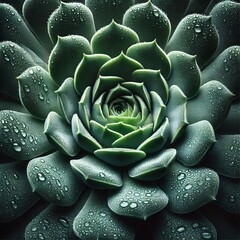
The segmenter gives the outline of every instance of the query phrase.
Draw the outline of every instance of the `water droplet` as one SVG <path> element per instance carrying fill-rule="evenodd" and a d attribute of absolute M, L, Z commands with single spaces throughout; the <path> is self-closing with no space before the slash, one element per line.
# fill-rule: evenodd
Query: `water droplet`
<path fill-rule="evenodd" d="M 199 224 L 198 223 L 194 223 L 193 222 L 192 227 L 195 228 L 199 227 Z"/>
<path fill-rule="evenodd" d="M 32 74 L 34 73 L 32 69 L 30 69 L 29 72 L 29 74 L 33 75 Z"/>
<path fill-rule="evenodd" d="M 211 239 L 212 238 L 212 234 L 208 232 L 204 232 L 203 234 L 202 232 L 202 237 L 205 239 Z"/>
<path fill-rule="evenodd" d="M 200 26 L 201 25 L 196 24 L 194 28 L 194 30 L 196 33 L 200 33 L 202 30 Z"/>
<path fill-rule="evenodd" d="M 39 181 L 43 182 L 47 179 L 46 178 L 43 173 L 38 173 L 37 176 L 39 180 Z"/>
<path fill-rule="evenodd" d="M 188 190 L 192 188 L 192 185 L 191 184 L 187 184 L 185 187 L 186 190 Z"/>
<path fill-rule="evenodd" d="M 120 204 L 120 206 L 124 208 L 128 206 L 130 204 L 126 201 L 122 201 Z"/>
<path fill-rule="evenodd" d="M 41 232 L 40 234 L 39 232 L 38 237 L 40 240 L 44 240 L 45 238 L 43 234 Z"/>
<path fill-rule="evenodd" d="M 138 207 L 138 204 L 134 202 L 130 203 L 129 207 L 130 205 L 130 209 L 131 207 L 133 209 Z"/>
<path fill-rule="evenodd" d="M 43 84 L 43 90 L 46 92 L 48 92 L 48 86 L 45 84 Z"/>
<path fill-rule="evenodd" d="M 179 180 L 183 180 L 186 176 L 184 173 L 180 173 L 180 175 L 179 173 L 177 179 Z"/>
<path fill-rule="evenodd" d="M 105 178 L 106 177 L 105 173 L 101 172 L 100 171 L 99 175 L 101 178 Z"/>
<path fill-rule="evenodd" d="M 56 181 L 58 186 L 61 187 L 61 182 L 57 179 Z"/>
<path fill-rule="evenodd" d="M 84 225 L 85 227 L 89 227 L 90 226 L 90 222 L 85 222 Z"/>
<path fill-rule="evenodd" d="M 100 216 L 105 217 L 106 215 L 103 211 L 102 213 L 101 211 Z"/>
<path fill-rule="evenodd" d="M 44 97 L 42 93 L 38 93 L 38 97 L 42 102 L 44 99 Z"/>
<path fill-rule="evenodd" d="M 16 208 L 18 207 L 15 201 L 11 201 L 12 206 L 14 209 L 18 209 Z"/>
<path fill-rule="evenodd" d="M 59 218 L 59 222 L 62 223 L 60 224 L 66 228 L 69 228 L 70 224 L 69 224 L 68 220 L 67 220 L 64 218 Z"/>
<path fill-rule="evenodd" d="M 22 148 L 18 143 L 13 143 L 13 149 L 17 152 L 21 152 Z"/>
<path fill-rule="evenodd" d="M 187 229 L 183 226 L 181 226 L 177 228 L 177 232 L 181 233 L 185 231 Z"/>
<path fill-rule="evenodd" d="M 10 60 L 9 58 L 5 53 L 4 58 L 8 63 Z"/>
<path fill-rule="evenodd" d="M 29 93 L 30 91 L 30 89 L 28 85 L 24 85 L 24 88 L 25 92 Z"/>
<path fill-rule="evenodd" d="M 155 9 L 153 10 L 154 16 L 159 17 L 159 13 L 157 9 Z"/>
<path fill-rule="evenodd" d="M 33 225 L 35 226 L 32 226 L 31 230 L 32 232 L 36 232 L 37 230 L 37 226 Z"/>

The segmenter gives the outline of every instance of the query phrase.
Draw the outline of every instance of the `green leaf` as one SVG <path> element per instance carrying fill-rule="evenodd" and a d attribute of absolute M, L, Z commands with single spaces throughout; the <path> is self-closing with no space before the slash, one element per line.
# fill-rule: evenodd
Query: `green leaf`
<path fill-rule="evenodd" d="M 180 88 L 187 97 L 190 98 L 194 97 L 198 92 L 200 87 L 201 81 L 201 73 L 196 61 L 196 56 L 194 56 L 178 51 L 173 51 L 168 54 L 168 56 L 171 62 L 171 74 L 168 80 L 168 82 L 169 86 L 176 85 Z"/>
<path fill-rule="evenodd" d="M 120 54 L 120 55 L 112 59 L 107 62 L 100 68 L 99 73 L 100 75 L 105 76 L 117 76 L 122 78 L 126 81 L 131 81 L 133 72 L 138 69 L 142 69 L 143 67 L 142 65 L 133 59 L 128 57 L 123 53 Z"/>
<path fill-rule="evenodd" d="M 95 54 L 89 55 L 83 54 L 83 58 L 77 67 L 74 76 L 74 85 L 76 90 L 80 96 L 81 96 L 87 86 L 93 86 L 98 77 L 98 73 L 101 66 L 111 59 L 109 56 L 102 54 Z"/>
<path fill-rule="evenodd" d="M 188 125 L 183 133 L 181 137 L 178 141 L 175 146 L 177 151 L 177 159 L 182 162 L 185 166 L 193 166 L 199 163 L 207 152 L 216 141 L 215 134 L 211 124 L 207 121 L 206 120 L 202 120 L 193 124 Z"/>
<path fill-rule="evenodd" d="M 122 25 L 118 24 L 113 20 L 112 21 L 112 22 L 106 26 L 105 26 L 96 32 L 93 36 L 91 40 L 92 50 L 93 48 L 93 53 L 103 53 L 108 55 L 112 57 L 116 57 L 117 56 L 122 52 L 126 53 L 127 49 L 132 45 L 139 42 L 139 39 L 137 34 L 131 29 Z"/>
<path fill-rule="evenodd" d="M 122 122 L 118 122 L 116 123 L 109 123 L 105 126 L 109 129 L 119 133 L 123 135 L 125 135 L 129 133 L 130 133 L 135 130 L 135 127 L 131 126 L 133 125 L 126 124 Z"/>
<path fill-rule="evenodd" d="M 57 85 L 61 85 L 64 81 L 66 78 L 74 76 L 75 70 L 79 63 L 82 59 L 84 53 L 90 54 L 92 52 L 91 47 L 87 39 L 81 36 L 73 35 L 69 35 L 71 36 L 59 37 L 58 38 L 57 42 L 50 55 L 48 63 L 49 71 L 51 76 L 56 83 Z"/>
<path fill-rule="evenodd" d="M 198 65 L 202 68 L 213 54 L 217 48 L 218 44 L 218 36 L 217 31 L 214 25 L 212 24 L 210 16 L 206 16 L 199 14 L 190 14 L 182 19 L 179 23 L 171 38 L 166 47 L 166 52 L 176 51 L 181 51 L 187 53 L 191 55 L 196 55 Z"/>
<path fill-rule="evenodd" d="M 146 2 L 148 3 L 136 4 L 129 8 L 125 13 L 123 19 L 123 25 L 127 26 L 136 31 L 139 37 L 141 42 L 145 42 L 152 41 L 155 39 L 161 48 L 164 48 L 169 37 L 171 28 L 169 20 L 164 12 L 154 5 L 153 5 L 151 1 Z"/>
<path fill-rule="evenodd" d="M 175 85 L 171 86 L 169 95 L 170 95 L 166 110 L 166 116 L 168 117 L 170 125 L 170 143 L 172 143 L 176 141 L 176 139 L 180 137 L 183 131 L 188 123 L 187 120 L 186 107 L 187 99 L 183 92 L 182 92 L 180 88 Z"/>
<path fill-rule="evenodd" d="M 47 152 L 52 148 L 43 132 L 44 130 L 44 123 L 32 117 L 31 115 L 14 111 L 6 110 L 0 111 L 0 150 L 12 157 L 19 160 L 28 160 L 35 157 Z"/>
<path fill-rule="evenodd" d="M 159 47 L 155 39 L 154 41 L 150 42 L 143 42 L 135 44 L 129 47 L 127 51 L 127 56 L 128 56 L 136 60 L 143 65 L 144 68 L 147 69 L 160 70 L 161 74 L 165 77 L 163 78 L 168 78 L 171 70 L 171 63 L 168 57 L 164 51 Z"/>
<path fill-rule="evenodd" d="M 219 183 L 219 178 L 217 174 L 213 170 L 206 168 L 189 168 L 177 162 L 174 162 L 165 178 L 161 182 L 161 186 L 166 193 L 168 193 L 169 201 L 168 208 L 173 212 L 179 214 L 184 214 L 192 212 L 198 209 L 202 206 L 215 199 L 218 191 Z"/>
<path fill-rule="evenodd" d="M 146 153 L 153 153 L 157 152 L 162 149 L 168 139 L 169 135 L 169 130 L 170 130 L 169 126 L 169 122 L 168 118 L 165 118 L 164 122 L 162 124 L 156 132 L 155 132 L 148 138 L 138 146 L 138 150 L 141 150 L 145 152 Z"/>
<path fill-rule="evenodd" d="M 72 116 L 76 113 L 78 113 L 78 106 L 79 96 L 76 92 L 73 83 L 73 78 L 67 78 L 59 88 L 56 92 L 58 96 L 63 114 L 68 123 L 71 123 Z"/>
<path fill-rule="evenodd" d="M 114 21 L 121 23 L 123 15 L 128 8 L 134 4 L 134 0 L 114 1 L 104 1 L 106 2 L 95 0 L 86 0 L 85 3 L 86 6 L 89 7 L 94 16 L 96 27 L 98 29 L 107 25 L 114 19 Z"/>
<path fill-rule="evenodd" d="M 132 149 L 128 148 L 101 148 L 103 149 L 96 150 L 94 153 L 97 157 L 104 161 L 113 166 L 127 166 L 144 158 L 146 155 L 143 151 L 139 150 Z"/>
<path fill-rule="evenodd" d="M 240 62 L 240 46 L 231 46 L 223 51 L 220 55 L 203 70 L 202 75 L 202 79 L 203 83 L 205 83 L 215 79 L 222 83 L 224 85 L 233 93 L 237 95 L 239 95 L 239 78 L 240 72 L 239 68 Z"/>
<path fill-rule="evenodd" d="M 39 157 L 34 159 L 29 162 L 27 169 L 27 176 L 33 191 L 37 193 L 46 200 L 57 205 L 64 206 L 70 206 L 74 204 L 77 200 L 84 187 L 84 185 L 76 176 L 72 171 L 68 157 L 59 153 L 60 152 L 55 152 L 51 154 L 43 157 Z"/>
<path fill-rule="evenodd" d="M 209 151 L 206 156 L 205 165 L 209 167 L 217 172 L 222 175 L 232 178 L 240 178 L 240 135 L 235 134 L 237 135 L 217 135 L 217 141 Z"/>
<path fill-rule="evenodd" d="M 137 82 L 143 82 L 148 91 L 155 91 L 162 99 L 164 103 L 166 103 L 168 99 L 168 90 L 169 92 L 168 86 L 166 81 L 161 74 L 159 70 L 144 69 L 140 69 L 135 71 L 134 71 L 132 75 L 132 81 Z"/>
<path fill-rule="evenodd" d="M 93 104 L 91 114 L 91 118 L 97 122 L 103 125 L 105 125 L 107 122 L 107 118 L 105 117 L 108 117 L 104 115 L 103 110 L 102 108 L 105 95 L 106 94 L 102 94 Z"/>
<path fill-rule="evenodd" d="M 161 178 L 167 173 L 169 168 L 174 160 L 175 160 L 176 154 L 177 153 L 175 149 L 171 148 L 167 149 L 164 149 L 161 151 L 153 155 L 150 155 L 144 159 L 144 160 L 139 163 L 135 164 L 133 167 L 129 168 L 128 172 L 130 177 L 138 180 L 147 181 L 152 181 L 157 180 Z"/>
<path fill-rule="evenodd" d="M 166 206 L 168 202 L 168 198 L 166 194 L 154 183 L 140 183 L 132 179 L 125 175 L 123 179 L 123 185 L 121 188 L 114 190 L 109 193 L 108 201 L 108 205 L 111 210 L 116 213 L 123 216 L 138 218 L 138 219 L 145 220 L 150 216 L 162 210 Z"/>
<path fill-rule="evenodd" d="M 90 122 L 90 129 L 91 133 L 96 140 L 104 147 L 111 147 L 113 143 L 119 139 L 121 139 L 122 136 L 123 135 L 119 133 L 112 130 L 105 126 L 103 126 L 97 122 L 92 120 Z"/>
<path fill-rule="evenodd" d="M 169 240 L 169 235 L 173 239 L 187 239 L 191 236 L 192 239 L 197 240 L 204 239 L 208 239 L 217 240 L 217 232 L 213 224 L 205 217 L 201 213 L 197 212 L 181 215 L 175 214 L 168 211 L 164 209 L 164 210 L 156 215 L 151 221 L 152 225 L 151 229 L 153 233 L 153 239 L 156 240 L 160 239 L 163 240 Z"/>
<path fill-rule="evenodd" d="M 1 78 L 0 79 L 1 87 L 0 92 L 4 93 L 14 98 L 19 99 L 19 94 L 18 83 L 16 79 L 20 74 L 28 68 L 33 66 L 35 65 L 33 60 L 30 54 L 29 54 L 22 48 L 13 42 L 7 41 L 0 43 L 0 74 Z"/>
<path fill-rule="evenodd" d="M 187 106 L 187 119 L 189 123 L 193 123 L 202 120 L 206 120 L 210 122 L 215 129 L 218 127 L 225 118 L 229 110 L 233 95 L 224 85 L 217 81 L 213 80 L 204 84 L 200 88 L 199 94 L 192 100 L 188 101 Z"/>
<path fill-rule="evenodd" d="M 1 208 L 0 215 L 0 222 L 5 222 L 10 221 L 18 217 L 26 212 L 39 200 L 39 196 L 37 194 L 33 193 L 30 185 L 27 178 L 26 169 L 26 165 L 19 162 L 13 162 L 15 163 L 1 164 L 0 173 L 1 182 L 0 183 L 0 190 L 1 188 L 0 199 Z"/>
<path fill-rule="evenodd" d="M 117 148 L 138 148 L 138 146 L 148 138 L 152 134 L 153 130 L 153 124 L 149 124 L 149 125 L 142 127 L 138 128 L 138 129 L 123 136 L 118 139 L 112 143 L 112 147 Z"/>
<path fill-rule="evenodd" d="M 95 26 L 93 17 L 92 13 L 88 7 L 81 3 L 74 2 L 68 3 L 61 2 L 60 6 L 52 13 L 48 20 L 48 32 L 51 39 L 55 45 L 57 41 L 57 36 L 67 36 L 72 34 L 82 36 L 90 41 L 91 38 L 95 32 Z"/>
<path fill-rule="evenodd" d="M 223 209 L 226 211 L 236 214 L 239 214 L 240 212 L 240 194 L 239 190 L 240 184 L 240 180 L 238 179 L 233 179 L 226 177 L 220 175 L 220 182 L 219 189 L 217 197 L 217 205 L 218 205 Z"/>
<path fill-rule="evenodd" d="M 19 14 L 12 6 L 8 4 L 2 3 L 0 6 L 0 23 L 1 21 L 0 30 L 0 42 L 8 40 L 20 45 L 24 45 L 29 48 L 33 51 L 41 58 L 45 61 L 46 61 L 48 57 L 48 53 L 47 52 L 41 45 L 30 30 L 22 18 Z"/>
<path fill-rule="evenodd" d="M 106 192 L 94 190 L 90 195 L 90 196 L 86 203 L 74 220 L 73 227 L 74 232 L 76 236 L 82 239 L 113 239 L 117 237 L 120 240 L 134 240 L 134 231 L 131 226 L 127 221 L 121 218 L 110 210 L 107 204 L 107 194 Z"/>
<path fill-rule="evenodd" d="M 88 131 L 84 126 L 82 122 L 79 118 L 77 114 L 75 114 L 72 119 L 72 133 L 75 140 L 81 148 L 82 149 L 88 152 L 92 153 L 96 150 L 102 148 L 102 147 L 97 141 L 97 140 L 92 137 Z"/>
<path fill-rule="evenodd" d="M 108 104 L 109 104 L 113 101 L 120 97 L 125 96 L 132 96 L 132 92 L 126 88 L 119 84 L 117 86 L 113 88 L 108 92 L 107 93 L 106 100 L 104 101 Z"/>
<path fill-rule="evenodd" d="M 50 111 L 55 111 L 61 114 L 61 109 L 55 91 L 57 89 L 57 85 L 53 81 L 48 72 L 39 66 L 35 66 L 27 69 L 21 75 L 17 77 L 19 84 L 19 93 L 21 102 L 24 107 L 34 116 L 40 119 L 44 120 L 47 116 Z"/>
<path fill-rule="evenodd" d="M 79 153 L 80 149 L 75 140 L 72 134 L 71 127 L 61 116 L 54 112 L 50 112 L 48 116 L 45 121 L 44 128 L 44 132 L 53 146 L 58 150 L 70 156 L 74 156 L 78 153 Z"/>
<path fill-rule="evenodd" d="M 94 156 L 92 155 L 87 155 L 80 159 L 72 160 L 71 161 L 71 166 L 72 168 L 75 172 L 85 184 L 92 188 L 101 189 L 108 189 L 117 188 L 122 186 L 122 180 L 120 172 L 116 169 L 100 160 Z"/>
<path fill-rule="evenodd" d="M 28 24 L 37 36 L 40 41 L 49 52 L 53 47 L 48 35 L 47 26 L 47 22 L 49 17 L 54 10 L 59 6 L 60 2 L 60 0 L 49 0 L 45 1 L 31 0 L 26 0 L 23 5 L 22 8 L 23 15 Z"/>
<path fill-rule="evenodd" d="M 6 98 L 7 99 L 2 98 L 1 94 L 0 97 L 0 111 L 5 110 L 9 110 L 25 113 L 27 113 L 27 110 L 22 106 L 20 102 L 16 102 L 15 100 Z"/>

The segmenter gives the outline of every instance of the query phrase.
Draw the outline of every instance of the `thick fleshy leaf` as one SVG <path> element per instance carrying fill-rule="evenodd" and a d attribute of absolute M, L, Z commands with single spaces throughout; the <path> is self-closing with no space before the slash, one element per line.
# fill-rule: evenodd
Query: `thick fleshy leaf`
<path fill-rule="evenodd" d="M 191 55 L 196 55 L 197 62 L 200 67 L 203 67 L 212 55 L 216 49 L 218 45 L 218 36 L 217 31 L 214 25 L 212 24 L 210 16 L 206 16 L 199 14 L 190 14 L 181 20 L 166 47 L 166 51 L 169 52 L 177 50 L 178 51 L 182 51 L 187 53 Z"/>
<path fill-rule="evenodd" d="M 84 187 L 84 183 L 80 182 L 76 175 L 72 171 L 68 157 L 59 153 L 60 152 L 56 152 L 49 155 L 43 157 L 39 157 L 34 159 L 29 162 L 27 169 L 27 175 L 33 191 L 37 193 L 44 198 L 44 199 L 57 205 L 66 206 L 70 206 L 74 204 L 77 200 L 80 194 Z"/>
<path fill-rule="evenodd" d="M 181 137 L 178 141 L 175 146 L 177 151 L 177 159 L 187 166 L 193 166 L 199 163 L 207 152 L 216 141 L 215 134 L 211 124 L 207 121 L 206 120 L 202 120 L 193 124 L 188 125 L 183 133 Z"/>
<path fill-rule="evenodd" d="M 104 161 L 113 166 L 127 166 L 142 159 L 146 156 L 145 152 L 138 150 L 127 148 L 101 148 L 103 149 L 96 150 L 94 153 L 97 157 Z"/>
<path fill-rule="evenodd" d="M 215 79 L 217 80 L 226 86 L 233 93 L 237 95 L 239 95 L 239 78 L 240 72 L 239 68 L 240 62 L 240 46 L 231 46 L 225 50 L 211 63 L 203 70 L 202 75 L 202 79 L 203 83 L 205 83 Z"/>
<path fill-rule="evenodd" d="M 56 84 L 61 85 L 64 81 L 66 78 L 74 76 L 75 70 L 81 60 L 82 60 L 84 52 L 85 53 L 89 54 L 93 51 L 91 51 L 91 47 L 87 39 L 81 36 L 73 35 L 69 35 L 71 36 L 59 37 L 58 36 L 58 40 L 50 55 L 49 60 L 49 66 L 48 64 L 50 74 L 53 79 L 56 83 Z"/>
<path fill-rule="evenodd" d="M 176 85 L 179 87 L 188 98 L 194 97 L 198 92 L 200 87 L 201 81 L 201 73 L 196 61 L 196 56 L 194 56 L 178 51 L 173 51 L 168 54 L 168 56 L 171 62 L 171 74 L 168 80 L 168 82 L 169 86 Z"/>
<path fill-rule="evenodd" d="M 30 54 L 29 54 L 22 48 L 16 44 L 12 42 L 8 41 L 0 43 L 0 74 L 1 78 L 0 79 L 1 87 L 0 92 L 2 92 L 12 97 L 17 99 L 19 98 L 18 83 L 16 79 L 20 74 L 28 68 L 33 66 L 35 65 L 33 60 Z"/>
<path fill-rule="evenodd" d="M 215 200 L 218 191 L 219 183 L 219 178 L 217 174 L 213 170 L 206 168 L 189 168 L 177 162 L 174 162 L 165 178 L 160 182 L 161 186 L 166 193 L 168 193 L 169 201 L 168 207 L 172 212 L 180 214 L 184 214 L 192 212 L 200 208 L 200 207 L 213 200 Z"/>
<path fill-rule="evenodd" d="M 59 98 L 58 98 L 60 102 L 62 111 L 64 115 L 64 116 L 68 123 L 71 123 L 72 116 L 76 113 L 78 113 L 78 106 L 79 96 L 76 92 L 74 86 L 73 78 L 67 78 L 56 92 Z"/>
<path fill-rule="evenodd" d="M 204 163 L 206 165 L 222 175 L 233 178 L 240 178 L 240 135 L 217 135 L 217 141 L 206 155 L 206 159 Z"/>
<path fill-rule="evenodd" d="M 98 54 L 88 55 L 84 54 L 82 60 L 77 67 L 74 76 L 74 85 L 76 90 L 80 96 L 81 96 L 85 89 L 89 86 L 93 86 L 98 77 L 98 73 L 101 66 L 111 59 L 109 56 L 102 54 Z"/>
<path fill-rule="evenodd" d="M 78 153 L 79 153 L 80 149 L 75 140 L 72 134 L 71 127 L 66 121 L 66 120 L 56 113 L 51 111 L 45 121 L 44 128 L 44 132 L 48 138 L 49 140 L 56 149 L 70 156 L 74 156 Z"/>
<path fill-rule="evenodd" d="M 240 194 L 239 190 L 240 186 L 240 180 L 238 179 L 233 179 L 225 177 L 220 175 L 220 182 L 219 189 L 217 197 L 217 202 L 216 202 L 220 207 L 226 211 L 227 211 L 231 212 L 235 214 L 239 214 L 240 212 Z"/>
<path fill-rule="evenodd" d="M 152 135 L 139 145 L 137 149 L 145 152 L 146 153 L 154 153 L 160 150 L 165 144 L 168 139 L 170 131 L 168 118 L 165 118 L 164 122 L 162 124 L 157 131 L 152 134 Z"/>
<path fill-rule="evenodd" d="M 116 57 L 117 56 L 122 52 L 126 53 L 127 49 L 132 45 L 139 42 L 139 39 L 137 34 L 131 29 L 125 26 L 118 24 L 113 20 L 110 24 L 102 28 L 95 33 L 91 40 L 92 50 L 93 48 L 93 53 L 101 53 L 106 54 L 112 57 Z"/>
<path fill-rule="evenodd" d="M 239 22 L 240 8 L 240 4 L 239 2 L 231 1 L 223 1 L 223 2 L 216 4 L 210 13 L 212 17 L 212 21 L 213 23 L 216 27 L 218 31 L 220 41 L 219 44 L 216 54 L 218 54 L 222 52 L 222 51 L 230 46 L 234 45 L 238 45 L 240 44 L 239 35 L 240 37 Z"/>
<path fill-rule="evenodd" d="M 82 180 L 85 184 L 92 188 L 103 189 L 108 189 L 117 188 L 122 186 L 122 180 L 120 172 L 116 169 L 100 160 L 94 156 L 92 155 L 87 155 L 80 159 L 72 160 L 71 161 L 71 166 L 72 168 L 75 172 Z"/>
<path fill-rule="evenodd" d="M 53 81 L 50 76 L 48 72 L 39 66 L 34 66 L 24 71 L 21 75 L 17 77 L 19 84 L 19 93 L 21 102 L 24 107 L 34 116 L 40 119 L 45 119 L 50 111 L 55 111 L 61 113 L 60 105 L 59 105 L 55 91 L 57 89 L 57 85 Z"/>
<path fill-rule="evenodd" d="M 151 91 L 155 91 L 162 99 L 164 103 L 166 103 L 168 98 L 168 86 L 166 81 L 161 74 L 159 70 L 144 69 L 141 69 L 134 71 L 132 75 L 132 81 L 137 82 L 143 82 L 145 86 L 148 90 L 149 92 Z"/>
<path fill-rule="evenodd" d="M 131 226 L 126 221 L 115 214 L 110 210 L 107 204 L 107 193 L 104 194 L 104 192 L 95 190 L 91 193 L 89 198 L 84 206 L 74 220 L 73 227 L 74 232 L 77 236 L 83 240 L 92 239 L 108 239 L 129 240 L 134 240 L 134 232 Z"/>
<path fill-rule="evenodd" d="M 75 114 L 72 119 L 72 132 L 73 136 L 80 147 L 84 150 L 91 153 L 98 149 L 102 148 L 102 146 L 98 143 L 96 139 L 93 138 L 88 131 L 84 126 L 82 122 L 79 118 L 77 114 Z"/>
<path fill-rule="evenodd" d="M 33 0 L 26 0 L 23 5 L 22 8 L 23 15 L 28 24 L 37 36 L 41 43 L 50 51 L 53 47 L 48 34 L 47 27 L 47 22 L 49 17 L 54 10 L 59 6 L 60 2 L 60 0 L 49 0 L 45 1 Z"/>
<path fill-rule="evenodd" d="M 184 239 L 192 239 L 197 240 L 208 239 L 217 240 L 217 232 L 213 224 L 205 217 L 201 213 L 195 212 L 189 214 L 179 215 L 170 212 L 164 209 L 163 211 L 158 214 L 153 218 L 151 222 L 154 225 L 150 228 L 153 232 L 153 239 L 155 240 Z"/>
<path fill-rule="evenodd" d="M 23 160 L 28 160 L 35 157 L 47 152 L 52 148 L 43 132 L 44 130 L 44 123 L 32 117 L 31 115 L 14 111 L 5 110 L 0 112 L 0 135 L 1 133 L 0 142 L 0 150 L 12 157 L 16 159 Z"/>
<path fill-rule="evenodd" d="M 143 42 L 135 44 L 128 48 L 127 52 L 127 56 L 128 56 L 136 60 L 141 63 L 144 67 L 146 69 L 160 70 L 161 74 L 165 77 L 163 78 L 168 78 L 169 75 L 171 70 L 171 63 L 168 57 L 164 51 L 159 47 L 155 39 L 154 41 L 150 42 Z"/>
<path fill-rule="evenodd" d="M 109 128 L 107 129 L 110 129 L 119 133 L 123 135 L 125 135 L 135 130 L 135 127 L 131 125 L 123 123 L 124 122 L 120 122 L 116 123 L 110 123 L 105 126 Z"/>
<path fill-rule="evenodd" d="M 133 59 L 128 57 L 123 53 L 120 54 L 120 55 L 112 59 L 107 62 L 100 68 L 99 73 L 100 75 L 105 76 L 117 76 L 122 78 L 127 81 L 131 81 L 133 72 L 138 69 L 142 69 L 143 67 L 142 65 Z"/>
<path fill-rule="evenodd" d="M 5 222 L 10 221 L 25 213 L 27 211 L 40 199 L 38 195 L 32 192 L 32 190 L 27 178 L 26 171 L 26 165 L 19 162 L 14 162 L 16 163 L 1 164 L 0 173 L 0 190 L 1 188 L 0 195 L 0 202 L 1 206 L 0 217 L 0 222 Z"/>
<path fill-rule="evenodd" d="M 225 118 L 229 110 L 233 95 L 224 85 L 217 81 L 213 80 L 204 84 L 200 88 L 199 94 L 192 100 L 188 101 L 187 106 L 187 119 L 189 123 L 193 123 L 202 120 L 206 120 L 210 122 L 214 128 L 217 128 Z"/>
<path fill-rule="evenodd" d="M 33 219 L 31 221 L 26 227 L 25 232 L 25 238 L 23 238 L 27 240 L 36 239 L 66 239 L 76 240 L 78 239 L 75 235 L 73 229 L 73 222 L 75 217 L 79 212 L 82 208 L 88 196 L 88 193 L 83 193 L 75 205 L 68 207 L 57 206 L 53 204 L 51 204 L 44 210 L 40 213 Z"/>
<path fill-rule="evenodd" d="M 103 108 L 102 108 L 104 100 L 105 94 L 105 93 L 101 95 L 94 103 L 92 107 L 91 116 L 92 119 L 101 124 L 104 125 L 107 123 L 107 119 L 105 115 L 104 116 Z"/>
<path fill-rule="evenodd" d="M 120 215 L 137 218 L 139 219 L 146 220 L 150 216 L 162 210 L 166 206 L 168 202 L 168 198 L 166 194 L 159 188 L 157 184 L 153 183 L 140 183 L 132 179 L 125 175 L 123 179 L 123 185 L 121 188 L 114 190 L 109 193 L 108 201 L 108 205 L 112 211 Z"/>
<path fill-rule="evenodd" d="M 166 110 L 166 116 L 168 117 L 170 124 L 170 143 L 174 142 L 178 138 L 180 137 L 185 127 L 188 123 L 186 117 L 186 104 L 187 100 L 186 97 L 179 87 L 176 86 L 176 85 L 172 85 L 170 89 L 170 95 Z"/>
<path fill-rule="evenodd" d="M 160 152 L 153 155 L 148 156 L 148 157 L 139 163 L 135 164 L 133 167 L 129 168 L 128 172 L 130 177 L 138 180 L 149 181 L 153 181 L 159 179 L 165 175 L 175 158 L 177 153 L 175 149 L 171 148 L 169 149 L 164 149 Z"/>
<path fill-rule="evenodd" d="M 14 42 L 20 45 L 22 44 L 26 46 L 36 53 L 36 54 L 44 60 L 47 60 L 48 56 L 47 52 L 41 45 L 35 37 L 31 32 L 28 27 L 25 23 L 22 18 L 19 14 L 11 5 L 4 3 L 0 5 L 0 42 L 2 41 L 6 41 L 6 40 Z"/>
<path fill-rule="evenodd" d="M 129 8 L 125 13 L 123 19 L 123 25 L 127 26 L 136 31 L 141 41 L 142 42 L 147 41 L 145 42 L 156 40 L 160 47 L 164 48 L 169 37 L 171 28 L 169 20 L 164 12 L 154 5 L 153 5 L 151 1 L 146 2 L 148 3 L 137 4 Z"/>
<path fill-rule="evenodd" d="M 112 20 L 113 18 L 116 22 L 120 23 L 122 22 L 122 18 L 127 9 L 134 4 L 134 0 L 114 1 L 106 1 L 90 0 L 86 0 L 85 3 L 86 6 L 89 7 L 92 12 L 94 16 L 96 27 L 98 29 L 109 24 Z"/>
<path fill-rule="evenodd" d="M 86 38 L 90 41 L 91 38 L 95 32 L 95 26 L 93 17 L 92 13 L 88 7 L 81 3 L 74 2 L 68 3 L 61 2 L 60 6 L 52 13 L 48 20 L 48 32 L 51 39 L 54 44 L 57 42 L 57 36 L 67 36 L 71 34 L 76 35 L 82 36 Z"/>

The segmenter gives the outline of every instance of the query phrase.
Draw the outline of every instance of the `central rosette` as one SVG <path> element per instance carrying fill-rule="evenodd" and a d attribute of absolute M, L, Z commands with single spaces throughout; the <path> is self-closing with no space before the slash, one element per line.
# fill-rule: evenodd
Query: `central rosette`
<path fill-rule="evenodd" d="M 76 91 L 82 94 L 79 104 L 79 114 L 74 114 L 71 124 L 74 138 L 82 149 L 95 155 L 99 158 L 108 163 L 115 166 L 126 166 L 144 158 L 149 153 L 153 153 L 158 151 L 164 146 L 169 134 L 169 122 L 165 115 L 165 106 L 168 96 L 168 87 L 166 82 L 160 73 L 160 71 L 143 69 L 142 64 L 122 53 L 116 57 L 111 59 L 107 55 L 101 54 L 85 55 L 77 68 L 74 79 Z M 79 84 L 80 80 L 86 77 L 85 73 L 87 68 L 96 73 L 96 80 L 93 86 L 86 86 Z"/>

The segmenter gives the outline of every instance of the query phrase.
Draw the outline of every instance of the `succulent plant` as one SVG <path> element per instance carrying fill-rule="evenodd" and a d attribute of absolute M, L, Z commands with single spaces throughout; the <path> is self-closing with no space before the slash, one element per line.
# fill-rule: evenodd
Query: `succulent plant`
<path fill-rule="evenodd" d="M 240 3 L 232 1 L 210 1 L 190 0 L 175 1 L 93 0 L 79 1 L 39 0 L 11 1 L 0 2 L 0 148 L 1 152 L 0 173 L 0 205 L 1 239 L 137 239 L 239 239 L 238 230 L 240 202 L 239 182 L 240 174 L 240 143 L 239 66 L 240 62 L 239 29 Z"/>

